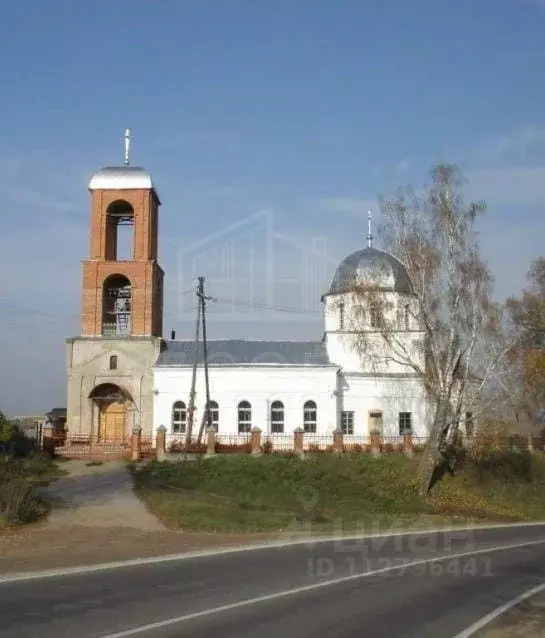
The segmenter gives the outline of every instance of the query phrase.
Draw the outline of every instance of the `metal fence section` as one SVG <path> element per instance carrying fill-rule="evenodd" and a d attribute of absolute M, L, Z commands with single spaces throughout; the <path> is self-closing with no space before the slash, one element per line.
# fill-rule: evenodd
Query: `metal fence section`
<path fill-rule="evenodd" d="M 201 441 L 199 444 L 197 433 L 195 433 L 192 437 L 188 447 L 186 444 L 186 433 L 172 433 L 166 435 L 165 445 L 167 453 L 204 453 L 206 450 L 206 436 L 203 436 Z"/>
<path fill-rule="evenodd" d="M 262 434 L 261 444 L 264 452 L 269 453 L 292 453 L 294 450 L 294 438 L 293 434 L 271 434 L 263 436 Z"/>
<path fill-rule="evenodd" d="M 62 456 L 68 458 L 83 458 L 96 459 L 100 458 L 113 459 L 119 459 L 130 458 L 131 447 L 130 442 L 130 437 L 125 437 L 102 440 L 94 440 L 91 436 L 74 434 L 65 436 L 59 435 L 52 437 L 54 451 L 55 455 Z"/>
<path fill-rule="evenodd" d="M 158 432 L 154 437 L 135 433 L 115 439 L 98 440 L 91 435 L 73 434 L 66 432 L 47 432 L 43 438 L 43 448 L 56 455 L 69 458 L 113 460 L 118 459 L 148 459 L 163 458 L 165 454 L 189 453 L 196 454 L 251 454 L 300 454 L 335 453 L 358 454 L 411 454 L 421 452 L 426 445 L 427 437 L 416 437 L 411 435 L 386 437 L 375 434 L 366 436 L 356 435 L 343 435 L 339 432 L 323 435 L 302 432 L 265 434 L 256 429 L 252 433 L 226 434 L 207 431 L 199 444 L 195 433 L 190 444 L 186 446 L 186 433 Z M 524 450 L 539 452 L 544 451 L 544 437 L 536 435 L 486 436 L 479 434 L 462 442 L 468 453 L 487 453 L 495 451 Z M 9 454 L 14 444 L 0 444 L 0 453 Z"/>
<path fill-rule="evenodd" d="M 367 453 L 371 452 L 371 444 L 370 437 L 366 436 L 354 435 L 343 435 L 343 451 L 346 453 Z"/>
<path fill-rule="evenodd" d="M 50 437 L 45 437 L 43 444 L 44 449 L 51 451 L 57 456 L 73 459 L 104 460 L 127 460 L 131 458 L 132 451 L 131 442 L 131 435 L 115 438 L 110 438 L 101 440 L 89 435 L 58 433 Z M 151 459 L 155 457 L 154 442 L 152 436 L 140 436 L 138 445 L 139 453 L 139 458 Z"/>
<path fill-rule="evenodd" d="M 303 434 L 303 450 L 307 452 L 333 452 L 333 435 L 327 436 L 312 434 Z"/>
<path fill-rule="evenodd" d="M 153 436 L 141 436 L 140 443 L 140 456 L 142 459 L 151 460 L 155 459 L 156 454 L 155 449 L 155 442 Z"/>
<path fill-rule="evenodd" d="M 214 451 L 217 453 L 251 453 L 251 434 L 247 433 L 242 433 L 240 434 L 233 434 L 229 435 L 215 434 L 215 446 Z"/>

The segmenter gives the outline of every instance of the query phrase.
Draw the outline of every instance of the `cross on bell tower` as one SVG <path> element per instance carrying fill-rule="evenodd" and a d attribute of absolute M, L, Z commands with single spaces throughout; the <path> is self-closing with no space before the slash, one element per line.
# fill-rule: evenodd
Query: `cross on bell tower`
<path fill-rule="evenodd" d="M 125 140 L 125 149 L 124 164 L 125 166 L 129 166 L 129 154 L 130 150 L 131 138 L 130 129 L 127 128 L 125 131 L 124 142 Z"/>

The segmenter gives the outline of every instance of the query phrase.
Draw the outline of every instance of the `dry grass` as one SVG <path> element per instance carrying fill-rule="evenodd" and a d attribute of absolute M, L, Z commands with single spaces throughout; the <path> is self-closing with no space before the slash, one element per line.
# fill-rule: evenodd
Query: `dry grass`
<path fill-rule="evenodd" d="M 58 467 L 47 455 L 36 454 L 25 458 L 16 458 L 9 456 L 0 456 L 0 526 L 25 524 L 37 521 L 48 513 L 49 505 L 39 496 L 37 488 L 42 485 L 46 485 L 62 473 Z"/>

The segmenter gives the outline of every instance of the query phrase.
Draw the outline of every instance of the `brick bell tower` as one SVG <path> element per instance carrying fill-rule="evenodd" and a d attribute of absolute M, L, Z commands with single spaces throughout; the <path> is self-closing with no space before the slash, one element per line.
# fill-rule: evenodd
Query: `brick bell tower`
<path fill-rule="evenodd" d="M 151 434 L 153 402 L 152 395 L 153 388 L 152 367 L 161 351 L 163 312 L 163 271 L 158 263 L 158 216 L 160 201 L 148 171 L 129 164 L 130 136 L 128 129 L 125 134 L 125 160 L 123 165 L 102 168 L 92 178 L 88 186 L 91 194 L 90 255 L 83 263 L 81 335 L 67 340 L 67 427 L 70 435 L 101 441 L 122 440 L 136 427 L 140 427 L 144 435 Z M 121 238 L 126 239 L 127 254 L 121 254 Z"/>

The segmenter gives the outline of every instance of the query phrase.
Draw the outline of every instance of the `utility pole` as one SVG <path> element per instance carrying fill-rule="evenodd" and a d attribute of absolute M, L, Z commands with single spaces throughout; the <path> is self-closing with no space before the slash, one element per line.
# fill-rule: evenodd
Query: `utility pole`
<path fill-rule="evenodd" d="M 203 290 L 204 277 L 199 277 L 199 282 L 197 292 L 198 303 L 197 308 L 197 315 L 195 327 L 194 356 L 193 363 L 192 378 L 189 401 L 188 412 L 188 420 L 185 446 L 187 451 L 192 439 L 195 405 L 195 393 L 198 357 L 200 328 L 201 312 L 201 308 L 202 304 L 200 294 Z"/>
<path fill-rule="evenodd" d="M 197 294 L 200 300 L 202 317 L 203 343 L 203 352 L 204 366 L 205 382 L 206 406 L 202 416 L 201 422 L 198 435 L 198 442 L 201 442 L 204 430 L 205 424 L 209 427 L 211 426 L 210 399 L 208 360 L 207 335 L 206 330 L 206 301 L 212 298 L 204 295 L 204 277 L 199 278 L 199 279 L 200 284 Z"/>

